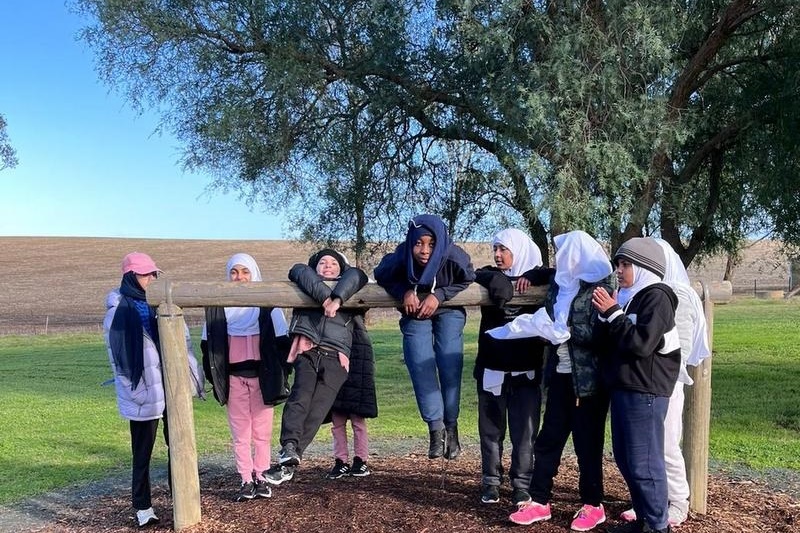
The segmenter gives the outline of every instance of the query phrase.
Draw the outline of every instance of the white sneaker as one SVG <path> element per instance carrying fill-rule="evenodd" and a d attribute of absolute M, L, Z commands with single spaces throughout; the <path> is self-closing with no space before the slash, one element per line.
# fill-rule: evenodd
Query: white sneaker
<path fill-rule="evenodd" d="M 668 511 L 668 517 L 669 525 L 674 528 L 680 526 L 688 517 L 687 511 L 680 506 L 670 503 Z M 634 522 L 637 518 L 635 511 L 633 509 L 629 509 L 620 514 L 620 518 L 626 522 Z"/>
<path fill-rule="evenodd" d="M 688 512 L 684 507 L 688 508 L 688 504 L 682 505 L 671 502 L 668 509 L 669 525 L 673 527 L 677 527 L 687 520 L 688 516 Z"/>
<path fill-rule="evenodd" d="M 158 522 L 159 518 L 156 516 L 152 507 L 144 510 L 137 510 L 136 515 L 138 526 L 141 527 Z"/>

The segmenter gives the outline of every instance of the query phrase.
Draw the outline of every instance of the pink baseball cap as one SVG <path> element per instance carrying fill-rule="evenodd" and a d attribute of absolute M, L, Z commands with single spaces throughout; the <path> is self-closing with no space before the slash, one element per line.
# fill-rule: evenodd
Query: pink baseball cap
<path fill-rule="evenodd" d="M 144 253 L 138 252 L 134 252 L 124 256 L 122 263 L 122 270 L 123 274 L 132 271 L 137 274 L 143 275 L 155 272 L 161 273 L 163 271 L 158 268 L 150 256 Z"/>

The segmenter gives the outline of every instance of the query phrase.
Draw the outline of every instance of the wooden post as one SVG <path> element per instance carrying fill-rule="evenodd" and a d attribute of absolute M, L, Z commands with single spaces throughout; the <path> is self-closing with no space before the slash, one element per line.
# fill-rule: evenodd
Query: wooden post
<path fill-rule="evenodd" d="M 700 514 L 707 514 L 709 440 L 710 426 L 711 391 L 711 371 L 712 357 L 707 357 L 699 366 L 687 368 L 694 382 L 687 390 L 684 414 L 683 451 L 690 494 L 689 507 L 691 511 Z M 713 311 L 714 304 L 709 295 L 709 288 L 703 283 L 703 303 L 707 325 L 709 350 L 712 350 L 713 332 Z"/>
<path fill-rule="evenodd" d="M 200 522 L 201 516 L 199 479 L 193 415 L 192 397 L 188 364 L 188 354 L 185 337 L 185 324 L 182 311 L 179 307 L 171 303 L 163 303 L 158 306 L 158 323 L 162 360 L 169 440 L 169 449 L 172 489 L 174 530 L 177 531 Z"/>

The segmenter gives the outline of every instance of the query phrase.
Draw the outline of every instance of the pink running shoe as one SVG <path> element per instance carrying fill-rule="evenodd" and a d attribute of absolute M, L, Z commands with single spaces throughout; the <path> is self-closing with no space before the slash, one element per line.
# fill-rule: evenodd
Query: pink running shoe
<path fill-rule="evenodd" d="M 621 513 L 620 516 L 621 519 L 626 522 L 632 522 L 636 520 L 637 516 L 635 510 L 632 508 Z"/>
<path fill-rule="evenodd" d="M 589 531 L 605 521 L 606 519 L 605 513 L 602 504 L 596 507 L 586 504 L 581 507 L 575 515 L 571 525 L 571 530 L 582 532 Z"/>
<path fill-rule="evenodd" d="M 532 501 L 526 503 L 520 504 L 518 510 L 510 515 L 509 518 L 513 523 L 521 525 L 529 525 L 541 521 L 549 520 L 551 517 L 550 504 L 543 505 Z"/>

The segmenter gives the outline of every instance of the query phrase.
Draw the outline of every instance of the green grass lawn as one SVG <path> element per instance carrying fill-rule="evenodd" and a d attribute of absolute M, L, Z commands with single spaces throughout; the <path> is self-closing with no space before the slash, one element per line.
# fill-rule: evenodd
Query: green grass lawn
<path fill-rule="evenodd" d="M 128 471 L 130 459 L 128 425 L 118 414 L 113 386 L 101 386 L 111 375 L 101 334 L 73 334 L 49 336 L 0 336 L 0 429 L 0 503 L 6 503 L 40 492 Z M 756 469 L 783 468 L 800 469 L 800 302 L 743 300 L 716 308 L 712 380 L 713 393 L 710 453 L 716 463 L 743 464 Z M 419 418 L 409 380 L 402 362 L 400 333 L 394 320 L 371 325 L 370 330 L 375 350 L 380 417 L 370 422 L 370 434 L 377 439 L 426 438 L 427 430 Z M 198 454 L 230 453 L 230 437 L 223 409 L 212 399 L 193 402 Z M 465 335 L 465 354 L 460 429 L 466 439 L 477 439 L 476 398 L 472 369 L 476 347 L 477 314 L 472 314 Z M 155 462 L 164 464 L 167 450 L 160 441 L 155 452 Z M 277 408 L 274 442 L 277 438 L 281 410 Z M 331 434 L 323 429 L 318 438 L 329 441 Z"/>
<path fill-rule="evenodd" d="M 713 458 L 723 462 L 744 464 L 757 469 L 776 468 L 789 468 L 800 471 L 800 369 L 800 301 L 795 299 L 787 301 L 748 300 L 715 308 L 715 316 L 712 377 L 712 418 L 710 440 L 710 453 Z"/>

